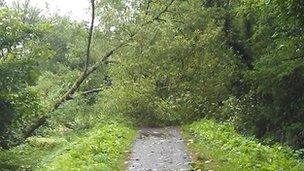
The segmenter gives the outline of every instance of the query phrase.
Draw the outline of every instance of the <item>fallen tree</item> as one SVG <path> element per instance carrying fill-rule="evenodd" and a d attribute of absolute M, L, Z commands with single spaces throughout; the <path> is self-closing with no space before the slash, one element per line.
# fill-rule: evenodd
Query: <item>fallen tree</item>
<path fill-rule="evenodd" d="M 133 39 L 137 34 L 133 34 L 126 40 L 121 41 L 121 43 L 107 52 L 102 56 L 101 55 L 100 60 L 91 66 L 89 65 L 90 63 L 90 58 L 92 41 L 95 21 L 95 12 L 96 8 L 95 4 L 95 0 L 90 0 L 91 6 L 91 18 L 90 29 L 89 27 L 87 42 L 88 42 L 86 50 L 86 56 L 85 65 L 84 69 L 80 75 L 74 83 L 69 89 L 69 90 L 60 97 L 55 103 L 52 108 L 51 108 L 49 113 L 51 113 L 58 109 L 63 103 L 69 100 L 73 99 L 73 95 L 77 92 L 80 87 L 85 80 L 100 67 L 108 62 L 109 57 L 110 57 L 117 51 L 126 45 L 133 40 Z M 49 114 L 45 114 L 33 122 L 33 124 L 26 128 L 24 132 L 23 137 L 25 139 L 29 137 L 39 128 L 47 122 L 47 120 L 50 116 Z M 161 11 L 154 17 L 150 20 L 142 24 L 141 25 L 141 26 L 145 26 L 154 22 L 155 21 L 160 20 L 161 15 L 168 11 L 169 7 L 172 5 L 175 0 L 171 0 L 165 7 L 162 11 Z"/>

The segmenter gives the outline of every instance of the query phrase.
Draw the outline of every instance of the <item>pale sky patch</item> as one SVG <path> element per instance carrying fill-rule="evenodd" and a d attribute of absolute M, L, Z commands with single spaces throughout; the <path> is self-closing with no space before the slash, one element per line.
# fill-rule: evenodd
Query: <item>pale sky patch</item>
<path fill-rule="evenodd" d="M 31 5 L 39 8 L 44 10 L 44 15 L 49 15 L 53 13 L 57 13 L 60 15 L 65 16 L 63 15 L 69 16 L 73 19 L 80 21 L 84 21 L 82 20 L 88 21 L 90 18 L 88 13 L 90 5 L 89 0 L 30 0 Z M 13 2 L 14 1 L 23 2 L 26 0 L 5 0 L 10 6 Z M 49 8 L 48 9 L 48 10 L 45 9 Z"/>

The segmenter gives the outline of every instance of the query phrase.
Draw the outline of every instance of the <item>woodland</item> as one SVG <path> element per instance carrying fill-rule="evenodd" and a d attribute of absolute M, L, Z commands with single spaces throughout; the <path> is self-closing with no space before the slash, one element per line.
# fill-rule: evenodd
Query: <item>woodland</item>
<path fill-rule="evenodd" d="M 44 14 L 42 9 L 31 6 L 29 1 L 22 3 L 17 1 L 11 6 L 0 0 L 0 170 L 124 170 L 126 158 L 139 128 L 150 126 L 156 127 L 171 126 L 180 126 L 184 138 L 188 140 L 188 148 L 199 156 L 192 164 L 194 170 L 255 170 L 304 170 L 304 0 L 88 0 L 91 20 L 81 22 L 73 20 L 69 16 L 53 15 L 49 16 Z M 212 159 L 211 164 L 204 161 Z"/>

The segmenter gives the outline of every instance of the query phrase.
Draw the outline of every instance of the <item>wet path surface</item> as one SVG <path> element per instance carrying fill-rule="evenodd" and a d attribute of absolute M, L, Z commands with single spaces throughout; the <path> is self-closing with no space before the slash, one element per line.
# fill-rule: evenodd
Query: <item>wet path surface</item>
<path fill-rule="evenodd" d="M 133 146 L 132 152 L 128 166 L 128 171 L 177 171 L 187 171 L 191 170 L 189 164 L 190 160 L 188 155 L 186 149 L 184 142 L 181 137 L 179 129 L 174 127 L 168 127 L 166 128 L 145 128 L 141 129 L 138 137 Z"/>

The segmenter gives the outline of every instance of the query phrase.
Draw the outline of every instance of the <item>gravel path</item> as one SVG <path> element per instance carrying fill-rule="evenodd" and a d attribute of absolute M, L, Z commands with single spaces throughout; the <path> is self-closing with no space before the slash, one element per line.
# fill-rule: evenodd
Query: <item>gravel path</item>
<path fill-rule="evenodd" d="M 138 137 L 134 144 L 131 156 L 128 167 L 128 171 L 177 171 L 187 171 L 191 170 L 189 165 L 190 161 L 188 154 L 187 154 L 184 142 L 181 137 L 179 129 L 175 127 L 167 127 L 165 128 L 145 128 L 141 129 Z"/>

